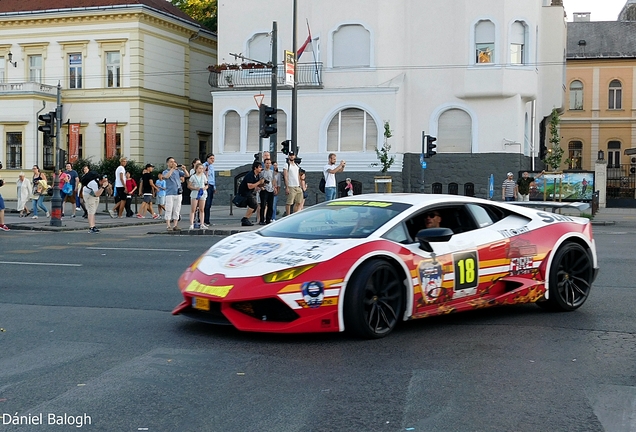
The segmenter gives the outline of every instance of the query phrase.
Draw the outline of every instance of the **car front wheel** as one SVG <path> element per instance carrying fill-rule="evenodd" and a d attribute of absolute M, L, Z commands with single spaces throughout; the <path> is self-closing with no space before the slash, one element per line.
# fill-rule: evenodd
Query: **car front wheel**
<path fill-rule="evenodd" d="M 358 268 L 351 280 L 347 285 L 345 297 L 344 312 L 345 330 L 357 336 L 365 338 L 380 338 L 386 336 L 393 330 L 403 313 L 405 301 L 404 294 L 404 286 L 395 268 L 384 260 L 375 259 L 366 262 Z"/>
<path fill-rule="evenodd" d="M 593 278 L 593 265 L 591 256 L 582 246 L 576 243 L 569 242 L 561 246 L 557 251 L 554 257 L 549 273 L 549 300 L 537 304 L 548 309 L 558 311 L 571 311 L 580 307 L 586 300 L 589 294 Z"/>

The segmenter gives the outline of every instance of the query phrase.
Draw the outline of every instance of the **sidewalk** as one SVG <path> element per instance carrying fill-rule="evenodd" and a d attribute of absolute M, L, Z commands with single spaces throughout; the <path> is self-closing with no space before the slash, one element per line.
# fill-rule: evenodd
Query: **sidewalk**
<path fill-rule="evenodd" d="M 230 206 L 212 206 L 210 216 L 211 226 L 206 230 L 188 230 L 190 205 L 182 206 L 182 219 L 178 225 L 181 231 L 167 231 L 166 222 L 160 219 L 154 220 L 147 214 L 143 220 L 136 217 L 111 218 L 107 211 L 105 203 L 100 203 L 96 217 L 96 227 L 100 229 L 117 227 L 138 226 L 148 226 L 148 234 L 188 235 L 230 235 L 235 233 L 255 230 L 260 226 L 256 224 L 255 214 L 250 220 L 256 225 L 249 227 L 241 227 L 241 220 L 247 210 L 233 207 L 230 215 Z M 88 231 L 88 220 L 82 217 L 84 211 L 76 210 L 76 217 L 72 219 L 70 211 L 71 207 L 67 202 L 65 209 L 68 213 L 62 218 L 61 226 L 51 226 L 49 218 L 39 212 L 39 219 L 33 219 L 29 216 L 25 218 L 21 218 L 15 209 L 17 203 L 13 201 L 5 201 L 5 222 L 11 230 L 27 230 L 55 232 L 60 231 Z M 113 209 L 112 201 L 107 203 L 108 209 Z M 50 209 L 50 201 L 44 204 Z M 131 209 L 135 210 L 134 204 Z M 157 209 L 155 204 L 153 209 Z"/>

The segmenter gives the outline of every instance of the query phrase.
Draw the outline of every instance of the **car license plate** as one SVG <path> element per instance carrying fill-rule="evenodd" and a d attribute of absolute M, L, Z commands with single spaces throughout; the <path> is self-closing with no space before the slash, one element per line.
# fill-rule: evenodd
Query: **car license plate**
<path fill-rule="evenodd" d="M 209 300 L 204 298 L 193 297 L 192 300 L 192 307 L 196 309 L 208 311 L 210 310 L 210 307 Z"/>

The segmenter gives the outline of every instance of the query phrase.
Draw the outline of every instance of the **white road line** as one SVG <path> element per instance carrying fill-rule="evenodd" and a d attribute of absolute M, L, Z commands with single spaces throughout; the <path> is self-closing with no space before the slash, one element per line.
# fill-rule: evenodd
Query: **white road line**
<path fill-rule="evenodd" d="M 24 265 L 37 266 L 52 266 L 73 267 L 80 267 L 83 265 L 81 264 L 72 264 L 56 263 L 52 263 L 22 262 L 10 262 L 0 261 L 0 264 Z"/>
<path fill-rule="evenodd" d="M 85 249 L 94 250 L 113 250 L 124 251 L 128 250 L 133 251 L 151 251 L 172 252 L 189 252 L 189 250 L 173 249 L 167 249 L 145 248 L 119 248 L 97 247 L 88 247 Z"/>

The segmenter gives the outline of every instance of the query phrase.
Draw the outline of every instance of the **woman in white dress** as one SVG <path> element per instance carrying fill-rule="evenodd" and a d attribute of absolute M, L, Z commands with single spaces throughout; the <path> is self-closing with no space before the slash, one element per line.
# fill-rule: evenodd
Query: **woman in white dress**
<path fill-rule="evenodd" d="M 32 190 L 32 185 L 31 181 L 25 180 L 25 172 L 20 172 L 17 182 L 17 208 L 20 217 L 27 217 L 30 213 L 26 206 L 31 200 Z"/>

